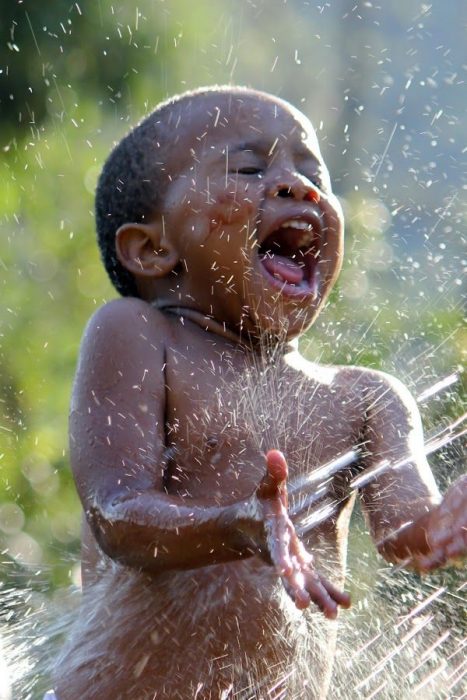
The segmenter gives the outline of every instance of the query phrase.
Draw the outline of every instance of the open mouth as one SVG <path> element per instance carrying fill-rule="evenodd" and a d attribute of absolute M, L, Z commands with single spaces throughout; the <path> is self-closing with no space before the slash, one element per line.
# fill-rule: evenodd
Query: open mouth
<path fill-rule="evenodd" d="M 319 237 L 311 224 L 303 220 L 297 219 L 290 219 L 282 223 L 279 228 L 272 232 L 262 244 L 259 249 L 259 256 L 262 266 L 268 277 L 274 281 L 274 285 L 290 293 L 312 294 L 317 295 L 319 279 L 318 268 L 319 250 Z"/>

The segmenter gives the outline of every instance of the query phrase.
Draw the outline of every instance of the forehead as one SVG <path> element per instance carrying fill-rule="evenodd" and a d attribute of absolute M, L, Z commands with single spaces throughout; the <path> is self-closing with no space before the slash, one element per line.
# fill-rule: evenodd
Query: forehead
<path fill-rule="evenodd" d="M 267 149 L 274 148 L 282 143 L 294 145 L 298 148 L 310 150 L 319 158 L 319 148 L 315 132 L 308 118 L 286 102 L 261 93 L 216 93 L 194 96 L 185 103 L 178 105 L 171 115 L 172 126 L 171 134 L 181 148 L 198 152 L 208 146 L 242 146 L 256 143 Z"/>

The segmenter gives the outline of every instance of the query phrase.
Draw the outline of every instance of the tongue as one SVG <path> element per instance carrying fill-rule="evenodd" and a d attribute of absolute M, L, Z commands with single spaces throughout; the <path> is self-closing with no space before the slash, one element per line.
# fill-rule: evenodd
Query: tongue
<path fill-rule="evenodd" d="M 281 280 L 285 283 L 298 285 L 303 281 L 304 275 L 303 267 L 301 267 L 295 262 L 284 256 L 275 254 L 272 256 L 266 255 L 262 260 L 262 264 L 271 275 Z"/>

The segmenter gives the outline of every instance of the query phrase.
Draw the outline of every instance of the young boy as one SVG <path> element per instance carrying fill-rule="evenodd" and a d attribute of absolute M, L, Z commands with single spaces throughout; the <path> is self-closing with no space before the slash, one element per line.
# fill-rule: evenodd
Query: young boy
<path fill-rule="evenodd" d="M 421 425 L 414 402 L 400 383 L 381 373 L 353 367 L 321 367 L 303 360 L 292 341 L 317 318 L 340 271 L 344 224 L 312 126 L 301 113 L 282 100 L 253 90 L 227 87 L 189 92 L 160 106 L 116 147 L 105 165 L 97 190 L 97 222 L 101 251 L 110 276 L 123 298 L 105 305 L 94 315 L 85 333 L 72 400 L 70 430 L 72 467 L 85 514 L 83 529 L 83 596 L 80 616 L 55 671 L 55 688 L 59 700 L 112 700 L 162 698 L 325 698 L 330 678 L 338 607 L 351 604 L 343 591 L 347 528 L 355 493 L 358 489 L 374 540 L 381 554 L 390 562 L 405 562 L 420 572 L 430 570 L 466 553 L 466 479 L 455 482 L 442 501 L 425 458 Z M 288 506 L 287 479 L 293 502 Z"/>

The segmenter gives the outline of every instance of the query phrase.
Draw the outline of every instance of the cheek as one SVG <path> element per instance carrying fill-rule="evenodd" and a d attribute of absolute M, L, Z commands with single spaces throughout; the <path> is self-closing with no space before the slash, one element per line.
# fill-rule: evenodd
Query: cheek
<path fill-rule="evenodd" d="M 344 226 L 344 221 L 342 208 L 336 196 L 332 194 L 328 197 L 327 201 L 323 203 L 327 214 L 332 222 L 334 229 L 338 232 L 342 233 Z"/>
<path fill-rule="evenodd" d="M 249 192 L 243 192 L 223 190 L 213 194 L 210 209 L 211 228 L 216 228 L 223 225 L 247 225 L 251 223 L 256 223 L 256 219 L 258 215 L 258 205 L 255 197 L 250 196 Z"/>
<path fill-rule="evenodd" d="M 332 243 L 334 248 L 338 249 L 342 246 L 344 231 L 344 223 L 342 211 L 338 200 L 333 197 L 327 201 L 323 201 L 322 205 L 324 212 L 325 219 L 324 224 L 327 230 L 327 237 L 329 242 Z"/>

